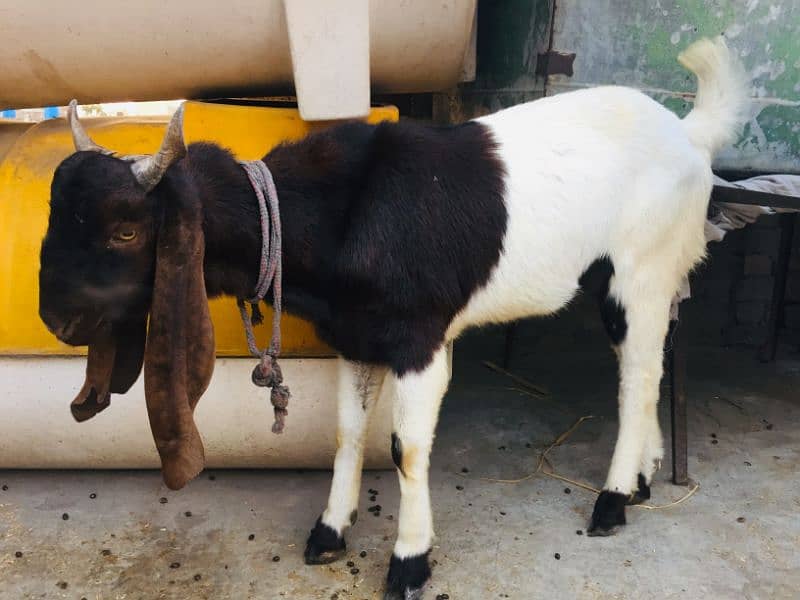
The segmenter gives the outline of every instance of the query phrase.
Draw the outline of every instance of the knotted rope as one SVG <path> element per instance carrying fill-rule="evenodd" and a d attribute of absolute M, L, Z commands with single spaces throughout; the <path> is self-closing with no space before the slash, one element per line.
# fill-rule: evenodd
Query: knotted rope
<path fill-rule="evenodd" d="M 282 266 L 281 230 L 277 191 L 271 173 L 262 160 L 241 162 L 258 200 L 262 240 L 261 257 L 259 275 L 254 297 L 248 299 L 238 298 L 237 303 L 245 331 L 249 350 L 253 356 L 260 359 L 252 373 L 252 380 L 255 385 L 262 387 L 271 387 L 271 403 L 274 408 L 275 420 L 272 427 L 273 433 L 280 434 L 284 429 L 290 392 L 287 386 L 282 385 L 283 381 L 282 372 L 277 361 L 281 348 L 281 333 L 280 329 L 281 309 L 281 288 Z M 271 284 L 273 291 L 273 313 L 272 334 L 269 346 L 262 351 L 258 348 L 253 330 L 253 324 L 261 324 L 263 318 L 258 306 L 268 292 Z M 252 317 L 247 311 L 245 303 L 251 304 Z"/>

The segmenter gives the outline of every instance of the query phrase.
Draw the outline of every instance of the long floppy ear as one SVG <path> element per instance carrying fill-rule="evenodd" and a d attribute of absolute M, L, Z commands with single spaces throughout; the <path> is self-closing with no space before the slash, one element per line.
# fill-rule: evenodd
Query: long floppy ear
<path fill-rule="evenodd" d="M 168 181 L 169 193 L 164 195 L 163 217 L 158 236 L 155 278 L 145 356 L 145 394 L 151 429 L 161 459 L 164 482 L 171 489 L 180 489 L 204 468 L 204 448 L 193 418 L 193 410 L 211 378 L 214 362 L 214 335 L 207 302 L 203 272 L 204 241 L 202 229 L 202 214 L 199 201 Z"/>
<path fill-rule="evenodd" d="M 91 418 L 109 406 L 111 393 L 126 393 L 138 377 L 142 367 L 145 343 L 146 327 L 146 314 L 120 322 L 102 325 L 89 345 L 85 383 L 73 401 L 70 408 L 73 416 L 79 423 Z"/>

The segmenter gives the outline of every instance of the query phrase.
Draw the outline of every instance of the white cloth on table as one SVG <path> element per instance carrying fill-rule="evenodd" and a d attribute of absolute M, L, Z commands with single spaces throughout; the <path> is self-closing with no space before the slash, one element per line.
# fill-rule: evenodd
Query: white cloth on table
<path fill-rule="evenodd" d="M 720 203 L 712 201 L 709 208 L 709 215 L 704 228 L 706 242 L 718 242 L 722 240 L 728 231 L 742 228 L 754 222 L 761 216 L 782 213 L 800 212 L 800 209 L 784 208 L 731 203 Z M 729 182 L 719 177 L 714 176 L 714 185 L 730 187 L 796 197 L 800 197 L 800 175 L 775 174 L 755 177 L 733 182 Z M 670 311 L 670 320 L 678 320 L 678 308 L 681 301 L 690 297 L 690 289 L 689 280 L 686 276 L 681 283 L 680 288 L 673 299 Z"/>

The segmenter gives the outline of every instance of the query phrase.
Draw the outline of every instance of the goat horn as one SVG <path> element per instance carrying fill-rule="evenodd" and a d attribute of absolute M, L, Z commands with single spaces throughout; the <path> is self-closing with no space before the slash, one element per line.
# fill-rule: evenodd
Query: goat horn
<path fill-rule="evenodd" d="M 114 155 L 113 151 L 107 149 L 95 143 L 90 137 L 79 120 L 77 112 L 78 103 L 75 98 L 69 104 L 67 111 L 67 118 L 71 131 L 76 151 L 92 151 L 101 153 L 107 155 Z"/>
<path fill-rule="evenodd" d="M 152 190 L 160 181 L 170 166 L 185 156 L 187 151 L 183 136 L 183 121 L 184 105 L 182 104 L 174 114 L 169 124 L 160 148 L 156 154 L 142 158 L 133 163 L 131 169 L 138 182 L 147 191 Z"/>

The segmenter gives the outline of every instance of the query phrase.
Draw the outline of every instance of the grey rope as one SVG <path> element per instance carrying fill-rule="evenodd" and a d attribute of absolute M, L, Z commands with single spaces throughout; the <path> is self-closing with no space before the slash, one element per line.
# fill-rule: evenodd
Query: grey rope
<path fill-rule="evenodd" d="M 253 356 L 260 359 L 253 371 L 252 378 L 254 384 L 261 387 L 271 387 L 271 402 L 274 408 L 275 420 L 272 427 L 273 434 L 283 433 L 290 392 L 287 386 L 282 385 L 283 381 L 282 372 L 277 361 L 281 348 L 281 338 L 280 323 L 282 307 L 281 302 L 282 261 L 281 228 L 277 193 L 271 173 L 262 160 L 240 162 L 258 199 L 262 240 L 259 276 L 254 296 L 248 299 L 238 298 L 237 303 L 245 331 L 249 350 Z M 269 346 L 262 351 L 258 348 L 253 330 L 253 324 L 260 324 L 263 320 L 258 306 L 272 285 L 273 291 L 273 313 L 272 334 Z M 251 304 L 252 316 L 248 314 L 245 303 Z"/>

